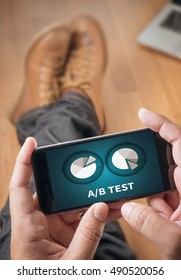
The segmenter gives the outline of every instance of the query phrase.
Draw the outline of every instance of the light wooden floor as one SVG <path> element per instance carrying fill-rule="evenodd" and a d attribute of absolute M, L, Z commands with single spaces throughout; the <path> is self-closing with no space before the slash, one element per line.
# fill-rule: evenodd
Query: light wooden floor
<path fill-rule="evenodd" d="M 93 15 L 101 24 L 105 32 L 107 40 L 109 57 L 104 89 L 104 99 L 107 123 L 107 132 L 114 132 L 137 128 L 142 126 L 137 117 L 137 112 L 139 108 L 143 106 L 166 115 L 181 125 L 181 112 L 180 107 L 181 83 L 180 79 L 181 67 L 181 62 L 150 50 L 141 47 L 136 43 L 136 39 L 139 33 L 154 16 L 168 1 L 162 0 L 65 0 L 0 0 L 0 32 L 1 36 L 0 51 L 0 115 L 1 119 L 0 126 L 0 204 L 2 206 L 6 200 L 8 189 L 8 185 L 17 152 L 19 148 L 16 137 L 15 129 L 11 124 L 9 120 L 12 111 L 18 99 L 23 79 L 23 63 L 26 52 L 34 36 L 47 26 L 51 25 L 56 22 L 63 22 L 68 23 L 76 16 L 83 14 Z M 122 222 L 130 244 L 134 248 L 136 248 L 138 257 L 148 259 L 155 258 L 159 258 L 159 255 L 154 247 L 136 233 L 130 230 L 126 223 Z"/>

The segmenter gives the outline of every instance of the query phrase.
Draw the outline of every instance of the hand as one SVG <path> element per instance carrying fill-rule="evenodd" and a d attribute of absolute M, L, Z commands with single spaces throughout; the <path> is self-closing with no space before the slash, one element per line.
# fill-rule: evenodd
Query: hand
<path fill-rule="evenodd" d="M 29 183 L 32 171 L 31 164 L 31 156 L 33 151 L 36 147 L 36 142 L 34 138 L 27 138 L 17 157 L 16 163 L 10 184 L 10 207 L 12 228 L 11 243 L 11 255 L 12 259 L 89 259 L 93 258 L 104 228 L 106 222 L 120 217 L 120 203 L 110 206 L 110 211 L 106 204 L 102 203 L 98 203 L 91 206 L 84 215 L 82 219 L 80 217 L 80 212 L 70 212 L 62 214 L 45 215 L 40 211 L 36 194 L 33 198 L 29 188 Z"/>
<path fill-rule="evenodd" d="M 173 145 L 173 157 L 177 167 L 175 169 L 174 174 L 174 178 L 177 190 L 172 193 L 150 198 L 148 200 L 148 206 L 143 205 L 133 202 L 126 203 L 122 206 L 121 211 L 123 216 L 133 228 L 151 240 L 159 249 L 164 258 L 169 259 L 181 259 L 181 128 L 169 120 L 165 117 L 149 111 L 145 109 L 141 109 L 139 112 L 139 118 L 146 126 L 155 131 L 159 132 L 160 136 Z"/>

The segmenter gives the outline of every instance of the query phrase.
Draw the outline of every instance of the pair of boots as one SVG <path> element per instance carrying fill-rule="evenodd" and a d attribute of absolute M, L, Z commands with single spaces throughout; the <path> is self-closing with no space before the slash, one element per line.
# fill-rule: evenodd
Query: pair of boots
<path fill-rule="evenodd" d="M 67 92 L 71 91 L 86 95 L 90 100 L 95 109 L 102 131 L 104 127 L 104 117 L 102 101 L 102 92 L 101 88 L 102 84 L 103 76 L 106 64 L 106 47 L 103 33 L 97 22 L 89 17 L 83 16 L 76 19 L 68 26 L 62 25 L 58 25 L 47 30 L 38 37 L 32 45 L 26 57 L 25 70 L 26 77 L 20 100 L 12 116 L 12 121 L 15 125 L 22 114 L 35 107 L 51 104 Z"/>

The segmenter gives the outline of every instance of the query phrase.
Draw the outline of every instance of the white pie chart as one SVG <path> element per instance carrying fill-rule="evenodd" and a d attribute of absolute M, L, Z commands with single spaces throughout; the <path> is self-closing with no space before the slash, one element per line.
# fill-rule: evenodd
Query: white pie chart
<path fill-rule="evenodd" d="M 129 170 L 127 169 L 133 170 L 138 167 L 138 163 L 137 165 L 138 159 L 138 155 L 135 150 L 134 150 L 130 148 L 121 148 L 114 153 L 112 157 L 112 162 L 115 167 L 122 170 Z"/>
<path fill-rule="evenodd" d="M 73 161 L 73 162 L 70 167 L 71 174 L 75 177 L 79 179 L 85 179 L 90 177 L 95 173 L 96 169 L 96 158 L 92 157 L 94 156 L 90 156 L 88 157 L 81 157 Z"/>

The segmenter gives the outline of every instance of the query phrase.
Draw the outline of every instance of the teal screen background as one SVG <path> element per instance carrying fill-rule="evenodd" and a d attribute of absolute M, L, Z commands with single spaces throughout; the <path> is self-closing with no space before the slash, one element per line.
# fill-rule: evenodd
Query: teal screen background
<path fill-rule="evenodd" d="M 46 155 L 54 200 L 54 207 L 59 211 L 64 211 L 87 206 L 93 203 L 102 201 L 109 202 L 129 197 L 146 196 L 150 193 L 154 193 L 164 191 L 164 187 L 155 145 L 154 135 L 151 130 L 143 130 L 141 131 L 137 131 L 120 135 L 108 136 L 108 138 L 101 138 L 98 140 L 92 140 L 88 142 L 71 143 L 67 145 L 63 145 L 53 149 L 46 149 Z M 114 175 L 106 166 L 106 157 L 109 151 L 117 145 L 121 145 L 122 144 L 137 144 L 145 151 L 146 161 L 144 167 L 135 174 L 127 176 Z M 95 181 L 84 184 L 80 184 L 70 181 L 65 174 L 65 165 L 69 157 L 77 153 L 88 151 L 97 154 L 101 159 L 104 164 L 102 174 Z M 110 193 L 108 187 L 111 186 L 126 184 L 134 181 L 133 189 L 131 190 Z M 98 189 L 105 189 L 105 195 L 92 196 L 88 198 L 89 190 L 95 192 Z"/>

